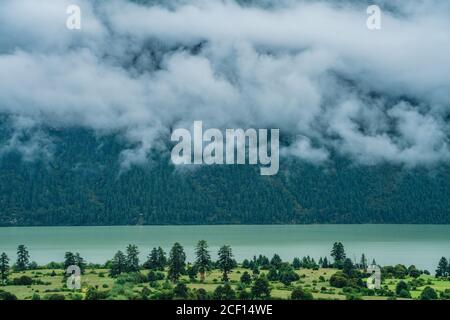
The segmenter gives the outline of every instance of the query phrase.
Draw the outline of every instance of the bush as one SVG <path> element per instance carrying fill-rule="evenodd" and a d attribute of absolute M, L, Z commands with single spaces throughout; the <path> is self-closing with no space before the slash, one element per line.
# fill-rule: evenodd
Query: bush
<path fill-rule="evenodd" d="M 182 283 L 178 283 L 173 290 L 173 293 L 175 297 L 182 298 L 186 299 L 188 296 L 188 289 L 186 285 L 187 284 Z"/>
<path fill-rule="evenodd" d="M 399 295 L 402 290 L 404 291 L 408 291 L 409 289 L 407 284 L 403 281 L 399 281 L 396 286 L 396 294 Z"/>
<path fill-rule="evenodd" d="M 65 300 L 65 296 L 62 294 L 52 293 L 54 294 L 49 294 L 44 296 L 44 299 L 47 300 Z"/>
<path fill-rule="evenodd" d="M 147 277 L 143 274 L 139 272 L 134 272 L 136 273 L 123 274 L 119 276 L 118 277 L 116 281 L 117 284 L 121 284 L 122 285 L 128 283 L 137 284 L 144 283 L 147 281 Z"/>
<path fill-rule="evenodd" d="M 204 289 L 203 288 L 199 288 L 195 293 L 195 296 L 197 300 L 207 300 L 211 299 L 211 297 L 209 293 Z"/>
<path fill-rule="evenodd" d="M 420 299 L 423 300 L 434 300 L 438 299 L 437 293 L 436 293 L 434 289 L 428 286 L 421 292 Z"/>
<path fill-rule="evenodd" d="M 36 293 L 35 292 L 31 298 L 31 300 L 41 300 L 41 298 L 39 294 Z"/>
<path fill-rule="evenodd" d="M 247 271 L 245 271 L 240 278 L 241 283 L 243 283 L 245 285 L 250 285 L 252 281 L 252 279 L 250 275 Z"/>
<path fill-rule="evenodd" d="M 225 284 L 224 286 L 218 286 L 214 292 L 213 297 L 216 300 L 231 300 L 236 299 L 236 295 L 234 291 L 229 284 Z"/>
<path fill-rule="evenodd" d="M 85 296 L 85 300 L 99 300 L 106 299 L 107 295 L 107 292 L 103 291 L 99 291 L 94 287 L 89 287 L 87 291 Z"/>
<path fill-rule="evenodd" d="M 17 297 L 13 294 L 9 292 L 1 290 L 0 291 L 0 300 L 17 300 Z"/>
<path fill-rule="evenodd" d="M 300 278 L 297 273 L 296 273 L 292 270 L 285 270 L 287 271 L 282 271 L 279 276 L 280 281 L 285 285 L 288 286 L 293 282 L 296 281 L 298 281 Z"/>
<path fill-rule="evenodd" d="M 337 288 L 342 288 L 348 286 L 349 282 L 348 276 L 343 273 L 339 271 L 340 272 L 337 272 L 330 277 L 330 285 Z"/>
<path fill-rule="evenodd" d="M 254 280 L 254 283 L 251 289 L 252 294 L 254 298 L 269 298 L 271 289 L 270 288 L 269 282 L 265 276 L 260 276 Z"/>
<path fill-rule="evenodd" d="M 13 285 L 24 286 L 30 285 L 33 284 L 33 281 L 31 277 L 23 275 L 24 276 L 22 276 L 18 278 L 14 278 L 12 282 Z"/>
<path fill-rule="evenodd" d="M 251 300 L 252 298 L 252 294 L 249 292 L 245 290 L 240 290 L 238 296 L 240 301 L 241 300 Z"/>
<path fill-rule="evenodd" d="M 411 298 L 411 295 L 409 291 L 405 289 L 402 289 L 398 294 L 399 297 L 404 298 Z"/>
<path fill-rule="evenodd" d="M 267 275 L 267 279 L 270 281 L 277 281 L 279 280 L 279 276 L 277 271 L 275 267 L 271 267 Z"/>
<path fill-rule="evenodd" d="M 147 279 L 148 282 L 152 282 L 160 280 L 163 280 L 165 278 L 163 273 L 161 272 L 156 272 L 152 270 L 148 272 Z"/>
<path fill-rule="evenodd" d="M 302 287 L 299 286 L 294 288 L 291 294 L 291 299 L 294 300 L 313 300 L 313 296 L 310 292 L 306 291 L 304 291 Z"/>

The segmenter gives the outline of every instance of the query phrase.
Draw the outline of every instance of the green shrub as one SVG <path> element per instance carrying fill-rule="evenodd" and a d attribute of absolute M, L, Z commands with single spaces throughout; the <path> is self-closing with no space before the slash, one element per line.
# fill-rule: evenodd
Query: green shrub
<path fill-rule="evenodd" d="M 437 293 L 436 293 L 434 289 L 428 286 L 421 292 L 420 299 L 423 300 L 434 300 L 438 299 Z"/>
<path fill-rule="evenodd" d="M 302 287 L 299 286 L 294 288 L 291 294 L 291 299 L 294 300 L 313 300 L 313 295 L 309 292 L 304 290 Z"/>

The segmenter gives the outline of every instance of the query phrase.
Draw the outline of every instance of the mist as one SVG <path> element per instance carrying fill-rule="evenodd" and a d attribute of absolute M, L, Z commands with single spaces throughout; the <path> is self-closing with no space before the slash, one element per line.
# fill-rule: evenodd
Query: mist
<path fill-rule="evenodd" d="M 14 130 L 0 152 L 20 151 L 28 162 L 35 156 L 51 157 L 53 142 L 42 128 L 88 128 L 100 135 L 117 134 L 128 143 L 118 160 L 125 168 L 147 162 L 151 152 L 166 152 L 163 142 L 169 139 L 172 128 L 189 128 L 195 120 L 203 121 L 205 127 L 224 128 L 278 128 L 282 136 L 288 137 L 280 155 L 319 164 L 330 160 L 331 154 L 339 154 L 359 164 L 370 165 L 386 162 L 410 167 L 436 165 L 449 162 L 450 64 L 450 5 L 437 1 L 375 1 L 382 9 L 382 30 L 370 30 L 366 27 L 367 1 L 299 1 L 164 1 L 4 0 L 0 9 L 0 113 L 7 116 Z M 66 9 L 69 4 L 79 4 L 82 13 L 81 30 L 68 30 Z"/>

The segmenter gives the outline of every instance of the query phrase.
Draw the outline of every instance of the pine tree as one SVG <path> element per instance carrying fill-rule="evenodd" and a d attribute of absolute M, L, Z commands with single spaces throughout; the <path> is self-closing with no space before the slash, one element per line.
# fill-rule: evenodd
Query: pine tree
<path fill-rule="evenodd" d="M 64 270 L 67 270 L 69 266 L 76 265 L 75 259 L 75 255 L 71 252 L 66 252 L 65 255 L 64 266 Z"/>
<path fill-rule="evenodd" d="M 81 274 L 84 274 L 86 267 L 86 263 L 83 258 L 82 258 L 78 252 L 77 252 L 74 257 L 75 263 L 80 269 Z"/>
<path fill-rule="evenodd" d="M 219 268 L 223 273 L 223 275 L 222 280 L 226 282 L 229 280 L 228 277 L 228 273 L 230 273 L 234 266 L 234 260 L 231 258 L 233 257 L 232 250 L 230 246 L 225 245 L 220 248 L 218 254 L 219 258 L 217 264 Z"/>
<path fill-rule="evenodd" d="M 17 251 L 17 259 L 15 267 L 17 271 L 22 271 L 27 269 L 29 265 L 29 257 L 30 259 L 29 253 L 25 245 L 19 245 Z"/>
<path fill-rule="evenodd" d="M 366 259 L 364 252 L 361 257 L 360 264 L 360 268 L 364 270 L 367 270 L 367 257 Z"/>
<path fill-rule="evenodd" d="M 183 248 L 178 242 L 173 245 L 173 246 L 170 252 L 168 264 L 169 264 L 168 275 L 168 279 L 172 280 L 173 282 L 177 282 L 180 277 L 185 271 L 185 264 L 186 256 Z"/>
<path fill-rule="evenodd" d="M 322 265 L 322 268 L 329 268 L 329 263 L 327 257 L 324 257 Z"/>
<path fill-rule="evenodd" d="M 158 247 L 157 252 L 157 261 L 158 269 L 161 271 L 163 271 L 167 264 L 167 261 L 166 254 L 162 248 L 160 247 Z"/>
<path fill-rule="evenodd" d="M 2 284 L 6 283 L 9 273 L 9 259 L 7 255 L 3 252 L 0 256 L 0 280 Z"/>
<path fill-rule="evenodd" d="M 200 240 L 197 245 L 195 250 L 196 258 L 195 265 L 197 269 L 200 274 L 200 279 L 202 283 L 205 279 L 205 273 L 210 270 L 211 270 L 211 263 L 212 265 L 210 254 L 209 254 L 207 242 L 204 240 Z"/>
<path fill-rule="evenodd" d="M 159 268 L 158 250 L 155 246 L 155 248 L 153 248 L 147 260 L 144 264 L 144 267 L 151 270 L 158 270 Z"/>
<path fill-rule="evenodd" d="M 66 252 L 65 255 L 64 268 L 66 271 L 69 267 L 70 266 L 74 265 L 79 267 L 80 269 L 81 274 L 84 274 L 86 266 L 86 264 L 84 260 L 80 255 L 79 253 L 74 254 L 71 252 Z"/>
<path fill-rule="evenodd" d="M 335 267 L 340 268 L 342 268 L 343 263 L 346 257 L 346 256 L 343 244 L 340 242 L 335 242 L 331 251 L 331 255 L 334 259 L 335 265 Z"/>
<path fill-rule="evenodd" d="M 301 268 L 301 262 L 299 258 L 297 257 L 296 256 L 293 260 L 292 265 L 294 269 L 298 269 L 297 270 Z"/>
<path fill-rule="evenodd" d="M 112 261 L 112 264 L 110 270 L 110 275 L 113 277 L 119 275 L 124 272 L 126 272 L 126 258 L 125 254 L 121 251 L 118 251 L 115 255 Z"/>
<path fill-rule="evenodd" d="M 129 272 L 137 272 L 140 270 L 139 265 L 139 254 L 138 247 L 135 245 L 130 245 L 132 244 L 128 245 L 126 250 L 127 254 L 126 259 L 126 271 Z"/>
<path fill-rule="evenodd" d="M 352 276 L 354 268 L 354 266 L 351 260 L 352 259 L 347 258 L 344 260 L 343 267 L 343 273 L 350 277 Z"/>
<path fill-rule="evenodd" d="M 447 259 L 444 257 L 442 257 L 439 262 L 438 267 L 436 271 L 436 277 L 446 277 L 448 274 L 448 267 L 449 267 Z"/>

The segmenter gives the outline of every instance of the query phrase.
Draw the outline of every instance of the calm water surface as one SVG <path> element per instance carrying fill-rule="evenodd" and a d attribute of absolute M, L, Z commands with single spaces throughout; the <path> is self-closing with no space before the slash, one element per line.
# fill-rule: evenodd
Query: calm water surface
<path fill-rule="evenodd" d="M 358 260 L 363 252 L 370 259 L 375 258 L 377 262 L 382 265 L 401 263 L 408 265 L 413 264 L 422 269 L 427 269 L 433 272 L 441 256 L 450 257 L 450 225 L 270 225 L 266 226 L 240 225 L 231 226 L 129 226 L 107 227 L 46 227 L 0 228 L 0 252 L 6 252 L 14 261 L 16 248 L 20 244 L 25 244 L 29 249 L 32 259 L 40 264 L 52 261 L 62 261 L 66 251 L 79 252 L 87 261 L 102 263 L 111 258 L 117 250 L 124 250 L 127 244 L 138 244 L 143 260 L 153 246 L 161 246 L 167 251 L 174 242 L 180 242 L 184 247 L 189 260 L 192 260 L 196 242 L 201 239 L 207 240 L 214 257 L 219 245 L 231 244 L 235 257 L 239 261 L 260 254 L 271 256 L 276 252 L 284 259 L 290 260 L 294 257 L 309 255 L 315 258 L 322 256 L 329 256 L 330 248 L 335 241 L 343 241 L 348 257 Z"/>

